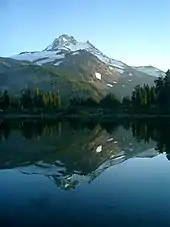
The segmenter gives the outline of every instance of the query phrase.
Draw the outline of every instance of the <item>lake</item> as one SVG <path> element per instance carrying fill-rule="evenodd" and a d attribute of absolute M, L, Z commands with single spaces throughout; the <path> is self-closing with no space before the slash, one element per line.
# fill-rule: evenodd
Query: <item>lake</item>
<path fill-rule="evenodd" d="M 170 122 L 167 120 L 137 120 L 133 121 L 127 120 L 122 120 L 119 122 L 104 122 L 98 123 L 74 121 L 70 122 L 58 122 L 34 121 L 30 122 L 4 121 L 0 122 L 0 220 L 1 226 L 76 226 L 84 227 L 85 226 L 117 226 L 123 227 L 128 226 L 163 227 L 170 226 Z"/>

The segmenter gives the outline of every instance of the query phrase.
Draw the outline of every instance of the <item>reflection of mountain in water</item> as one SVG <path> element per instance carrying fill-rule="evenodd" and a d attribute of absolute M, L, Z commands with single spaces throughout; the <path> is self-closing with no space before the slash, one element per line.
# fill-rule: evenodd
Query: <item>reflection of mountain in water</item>
<path fill-rule="evenodd" d="M 132 157 L 154 157 L 158 152 L 152 148 L 156 146 L 155 142 L 146 143 L 141 141 L 140 145 L 133 136 L 132 132 L 126 130 L 121 126 L 112 129 L 110 133 L 103 129 L 98 125 L 90 129 L 86 127 L 71 128 L 68 122 L 64 124 L 59 123 L 52 125 L 43 125 L 45 126 L 22 123 L 18 126 L 14 125 L 10 131 L 7 124 L 4 128 L 9 132 L 2 136 L 2 131 L 1 134 L 1 138 L 3 138 L 0 144 L 0 168 L 16 168 L 21 172 L 25 174 L 42 174 L 53 180 L 59 187 L 66 189 L 75 188 L 77 184 L 83 181 L 91 181 L 103 172 L 107 168 L 122 162 Z"/>

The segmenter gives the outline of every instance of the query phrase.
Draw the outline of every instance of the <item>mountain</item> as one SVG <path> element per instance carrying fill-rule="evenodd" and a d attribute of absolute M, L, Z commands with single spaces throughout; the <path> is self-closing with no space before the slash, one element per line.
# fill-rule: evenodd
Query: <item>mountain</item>
<path fill-rule="evenodd" d="M 69 52 L 73 55 L 78 55 L 80 54 L 79 50 L 84 50 L 94 55 L 100 60 L 106 64 L 111 65 L 120 72 L 124 72 L 118 69 L 123 69 L 126 65 L 123 63 L 119 61 L 114 60 L 106 56 L 88 41 L 86 42 L 77 42 L 73 36 L 63 35 L 61 35 L 61 36 L 55 39 L 45 50 L 37 52 L 22 52 L 18 55 L 13 56 L 11 57 L 15 59 L 22 60 L 31 61 L 40 65 L 48 64 L 52 64 L 57 66 L 61 64 L 67 56 L 66 56 Z"/>
<path fill-rule="evenodd" d="M 23 83 L 25 78 L 25 86 L 30 87 L 32 83 L 31 81 L 32 75 L 29 76 L 31 69 L 28 70 L 29 67 L 33 68 L 39 66 L 40 71 L 40 66 L 51 67 L 59 72 L 69 75 L 68 78 L 69 80 L 78 81 L 85 84 L 94 89 L 102 96 L 108 93 L 114 93 L 118 99 L 122 99 L 122 97 L 131 95 L 132 91 L 136 85 L 140 85 L 147 84 L 152 85 L 155 79 L 158 75 L 158 69 L 155 68 L 155 76 L 148 74 L 147 70 L 142 71 L 140 67 L 132 67 L 120 61 L 110 58 L 105 55 L 93 45 L 89 41 L 85 42 L 78 42 L 73 36 L 63 35 L 57 38 L 47 47 L 41 51 L 27 52 L 23 52 L 17 55 L 11 57 L 11 59 L 18 60 L 17 65 L 19 60 L 21 62 L 23 67 L 18 70 L 18 77 L 22 71 L 22 75 L 29 75 L 22 77 Z M 49 87 L 50 79 L 47 79 L 46 85 L 39 80 L 40 75 L 36 77 L 34 72 L 34 81 L 36 80 L 36 85 L 43 88 Z M 8 74 L 10 70 L 3 70 L 4 77 L 8 78 Z M 9 59 L 3 59 L 4 63 L 8 64 Z M 45 75 L 41 77 L 44 82 L 45 79 Z M 28 67 L 23 66 L 26 63 Z M 15 67 L 14 68 L 13 72 L 16 72 Z M 154 72 L 154 67 L 151 71 Z M 162 70 L 159 72 L 163 74 Z M 10 79 L 7 80 L 10 82 Z M 1 63 L 0 67 L 2 67 Z M 12 69 L 11 72 L 12 75 Z"/>
<path fill-rule="evenodd" d="M 149 65 L 150 66 L 143 66 L 135 67 L 136 69 L 149 75 L 156 77 L 162 77 L 163 76 L 164 77 L 165 76 L 165 72 L 163 72 L 163 71 L 159 69 Z"/>
<path fill-rule="evenodd" d="M 86 42 L 78 42 L 73 36 L 69 36 L 65 34 L 64 34 L 55 39 L 54 40 L 49 46 L 42 51 L 36 52 L 22 52 L 18 55 L 13 56 L 11 57 L 20 60 L 24 60 L 31 61 L 40 65 L 49 64 L 51 64 L 57 66 L 61 64 L 65 61 L 66 55 L 69 53 L 73 55 L 81 55 L 81 50 L 84 50 L 90 53 L 95 56 L 100 60 L 107 65 L 112 66 L 109 68 L 113 70 L 121 74 L 122 74 L 126 73 L 126 69 L 129 68 L 133 68 L 131 67 L 130 67 L 126 64 L 120 61 L 110 58 L 105 55 L 93 45 L 88 41 Z M 164 75 L 164 72 L 152 66 L 141 66 L 139 67 L 132 67 L 135 69 L 141 72 L 143 72 L 147 74 L 156 76 L 157 77 L 159 72 L 162 75 Z"/>

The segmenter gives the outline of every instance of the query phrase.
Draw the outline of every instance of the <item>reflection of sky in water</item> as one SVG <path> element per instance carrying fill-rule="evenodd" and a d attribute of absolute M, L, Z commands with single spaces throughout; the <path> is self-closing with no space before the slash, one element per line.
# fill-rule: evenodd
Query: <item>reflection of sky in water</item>
<path fill-rule="evenodd" d="M 104 223 L 105 219 L 109 219 L 110 223 L 115 222 L 125 224 L 125 220 L 130 223 L 137 223 L 138 219 L 144 218 L 147 223 L 153 222 L 157 226 L 163 220 L 165 224 L 169 220 L 170 210 L 170 205 L 169 203 L 170 195 L 169 191 L 170 187 L 170 180 L 169 176 L 170 168 L 170 164 L 163 154 L 153 158 L 138 158 L 130 159 L 123 163 L 114 166 L 108 169 L 91 183 L 81 183 L 74 191 L 64 191 L 60 189 L 49 179 L 42 175 L 26 175 L 21 173 L 17 170 L 0 170 L 0 177 L 1 181 L 0 188 L 0 192 L 1 216 L 8 215 L 11 217 L 22 215 L 21 220 L 29 218 L 29 222 L 33 218 L 39 222 L 43 221 L 47 222 L 48 217 L 54 223 L 60 223 L 67 224 L 71 221 L 75 220 L 79 220 L 82 225 L 88 222 L 83 220 L 87 217 L 93 222 L 94 220 L 99 221 L 99 226 Z M 64 214 L 69 219 L 63 219 Z M 123 223 L 123 217 L 125 218 Z"/>

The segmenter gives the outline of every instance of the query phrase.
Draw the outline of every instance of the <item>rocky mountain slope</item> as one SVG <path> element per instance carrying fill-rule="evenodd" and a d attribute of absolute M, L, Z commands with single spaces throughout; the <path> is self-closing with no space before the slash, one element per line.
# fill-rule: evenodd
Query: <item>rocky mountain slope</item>
<path fill-rule="evenodd" d="M 3 79 L 0 81 L 6 81 L 6 85 L 1 82 L 1 87 L 8 86 L 12 90 L 16 90 L 16 86 L 22 88 L 23 86 L 31 87 L 33 84 L 43 89 L 51 89 L 51 83 L 58 83 L 56 77 L 55 81 L 51 81 L 51 77 L 47 76 L 43 72 L 41 75 L 36 72 L 32 73 L 32 69 L 37 67 L 37 72 L 43 66 L 53 67 L 53 70 L 57 68 L 57 72 L 61 72 L 68 75 L 70 81 L 78 81 L 84 83 L 90 87 L 93 87 L 96 91 L 102 95 L 109 93 L 113 93 L 120 99 L 124 96 L 129 96 L 136 85 L 148 84 L 152 85 L 156 77 L 165 74 L 161 71 L 152 67 L 152 70 L 147 70 L 143 67 L 132 67 L 122 62 L 110 58 L 105 55 L 93 45 L 89 41 L 85 42 L 78 42 L 73 36 L 63 35 L 54 40 L 48 47 L 41 51 L 29 52 L 23 52 L 17 55 L 11 57 L 11 59 L 0 59 L 0 75 Z M 13 81 L 16 76 L 15 85 Z M 54 90 L 57 87 L 53 86 Z"/>
<path fill-rule="evenodd" d="M 0 58 L 0 91 L 8 90 L 11 94 L 11 92 L 16 94 L 22 90 L 20 89 L 29 88 L 34 89 L 38 87 L 40 90 L 47 91 L 55 92 L 59 89 L 63 101 L 67 102 L 72 97 L 77 97 L 77 96 L 85 98 L 92 97 L 97 100 L 101 98 L 102 94 L 91 84 L 85 81 L 79 79 L 75 79 L 50 67 L 46 67 L 35 65 L 29 62 L 24 62 L 6 58 Z"/>

